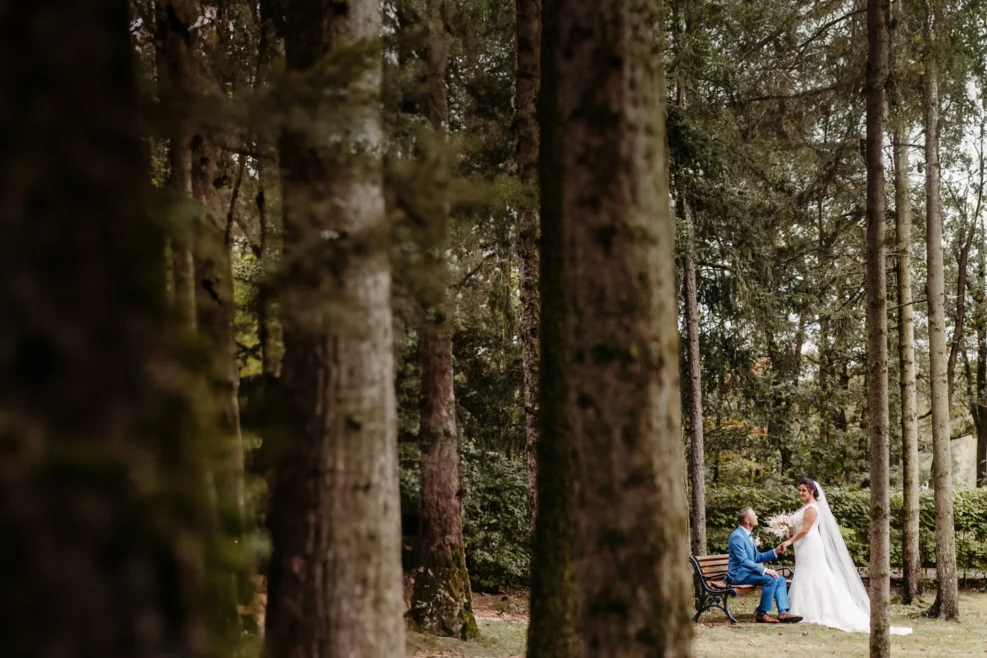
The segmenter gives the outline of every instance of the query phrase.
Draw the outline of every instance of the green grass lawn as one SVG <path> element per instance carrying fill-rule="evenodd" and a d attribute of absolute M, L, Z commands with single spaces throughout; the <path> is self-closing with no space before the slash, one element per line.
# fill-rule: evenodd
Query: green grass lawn
<path fill-rule="evenodd" d="M 731 609 L 742 623 L 732 627 L 722 614 L 706 613 L 696 628 L 695 656 L 699 657 L 784 656 L 809 656 L 829 655 L 851 657 L 868 655 L 868 637 L 810 625 L 759 625 L 753 623 L 753 612 L 757 602 L 756 595 L 731 600 Z M 932 656 L 984 656 L 987 652 L 987 594 L 961 594 L 961 622 L 940 622 L 922 618 L 921 613 L 932 601 L 934 591 L 923 604 L 911 606 L 893 605 L 892 610 L 892 625 L 914 627 L 913 635 L 891 637 L 893 655 Z M 523 610 L 523 593 L 508 597 L 477 597 L 475 602 L 482 638 L 470 643 L 409 633 L 408 656 L 416 658 L 514 658 L 524 656 L 526 620 Z"/>
<path fill-rule="evenodd" d="M 868 656 L 868 635 L 848 633 L 812 625 L 764 625 L 752 623 L 758 597 L 752 595 L 731 601 L 731 609 L 742 623 L 732 627 L 722 614 L 708 613 L 703 616 L 696 633 L 696 656 L 722 656 L 726 657 L 759 656 L 835 655 L 848 657 Z M 921 617 L 921 612 L 930 605 L 934 596 L 933 591 L 924 603 L 911 606 L 892 605 L 892 625 L 914 627 L 913 635 L 891 637 L 892 655 L 956 656 L 984 655 L 987 651 L 987 594 L 961 594 L 961 622 L 938 622 Z"/>

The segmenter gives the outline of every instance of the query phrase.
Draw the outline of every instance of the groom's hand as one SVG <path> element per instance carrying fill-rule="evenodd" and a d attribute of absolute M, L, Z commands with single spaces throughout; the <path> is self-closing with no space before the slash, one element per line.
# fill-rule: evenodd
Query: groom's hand
<path fill-rule="evenodd" d="M 766 568 L 764 574 L 769 576 L 773 578 L 778 578 L 779 576 L 778 572 L 772 569 L 768 568 Z"/>
<path fill-rule="evenodd" d="M 780 554 L 784 553 L 787 549 L 787 546 L 783 543 L 774 549 L 775 554 Z"/>

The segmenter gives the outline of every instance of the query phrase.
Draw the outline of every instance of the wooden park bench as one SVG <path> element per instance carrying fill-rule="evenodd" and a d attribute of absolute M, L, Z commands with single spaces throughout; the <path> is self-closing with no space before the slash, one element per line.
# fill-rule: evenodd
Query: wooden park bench
<path fill-rule="evenodd" d="M 728 554 L 695 557 L 690 558 L 694 573 L 696 597 L 696 612 L 693 621 L 698 622 L 701 614 L 714 608 L 722 609 L 732 624 L 738 623 L 728 608 L 728 598 L 744 595 L 762 590 L 761 586 L 751 585 L 732 585 L 727 582 Z M 775 570 L 785 578 L 790 587 L 793 573 L 789 567 L 780 567 Z"/>

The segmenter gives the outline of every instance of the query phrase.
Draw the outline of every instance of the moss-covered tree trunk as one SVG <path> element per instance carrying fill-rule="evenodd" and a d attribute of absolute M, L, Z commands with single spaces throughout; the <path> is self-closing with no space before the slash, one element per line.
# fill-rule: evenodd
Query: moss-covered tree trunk
<path fill-rule="evenodd" d="M 937 597 L 928 614 L 945 620 L 958 617 L 958 591 L 954 519 L 951 474 L 949 394 L 948 390 L 943 251 L 939 149 L 939 99 L 936 37 L 937 33 L 935 0 L 924 0 L 925 17 L 924 26 L 924 79 L 926 188 L 926 226 L 929 322 L 931 404 L 933 439 L 933 485 L 935 494 Z"/>
<path fill-rule="evenodd" d="M 422 630 L 433 634 L 471 639 L 479 634 L 472 608 L 472 594 L 465 559 L 459 467 L 459 442 L 456 424 L 456 405 L 454 392 L 453 331 L 446 292 L 440 289 L 439 296 L 421 330 L 420 358 L 421 362 L 421 491 L 422 505 L 419 564 L 415 577 L 410 616 Z M 446 80 L 448 45 L 444 14 L 444 0 L 427 0 L 423 17 L 426 36 L 424 55 L 425 63 L 426 117 L 439 138 L 443 137 L 448 115 Z M 447 181 L 440 180 L 434 201 L 430 206 L 438 246 L 432 249 L 431 264 L 437 276 L 439 288 L 445 288 L 447 264 L 443 261 L 449 221 L 449 205 L 444 196 Z"/>
<path fill-rule="evenodd" d="M 284 3 L 286 65 L 296 93 L 289 95 L 294 121 L 282 132 L 280 147 L 285 235 L 283 316 L 285 351 L 282 368 L 282 390 L 286 403 L 287 441 L 276 469 L 271 515 L 273 549 L 269 577 L 266 648 L 270 658 L 343 658 L 392 658 L 405 653 L 403 610 L 390 272 L 381 164 L 382 130 L 378 101 L 381 81 L 380 51 L 374 46 L 381 29 L 381 5 L 373 0 L 327 3 L 321 0 L 289 0 Z M 326 57 L 346 52 L 346 73 L 323 66 Z M 338 87 L 352 79 L 348 94 Z M 332 120 L 345 115 L 345 123 Z"/>
<path fill-rule="evenodd" d="M 888 72 L 887 0 L 868 0 L 867 11 L 868 41 L 866 73 L 866 158 L 867 173 L 866 218 L 867 363 L 867 419 L 870 459 L 870 657 L 885 658 L 890 656 L 890 548 L 888 350 L 887 343 L 887 300 L 885 228 L 885 179 L 883 153 L 885 130 L 885 90 Z"/>
<path fill-rule="evenodd" d="M 529 486 L 533 529 L 537 512 L 537 494 L 538 380 L 539 321 L 540 309 L 538 290 L 539 286 L 538 218 L 536 198 L 532 198 L 530 205 L 524 205 L 518 210 L 517 243 L 519 269 L 520 327 L 523 378 L 522 389 L 525 417 L 525 431 L 528 461 Z M 516 161 L 519 179 L 533 191 L 537 189 L 537 177 L 539 138 L 537 115 L 537 99 L 540 83 L 541 32 L 541 0 L 516 0 L 516 114 L 517 140 Z"/>
<path fill-rule="evenodd" d="M 192 455 L 200 438 L 188 395 L 197 387 L 195 374 L 173 358 L 162 261 L 166 241 L 143 204 L 147 178 L 138 129 L 138 105 L 126 0 L 40 1 L 0 3 L 0 86 L 2 90 L 0 176 L 3 239 L 0 243 L 0 435 L 4 456 L 0 476 L 0 558 L 5 566 L 0 612 L 0 643 L 3 655 L 24 657 L 77 656 L 156 658 L 166 655 L 204 656 L 206 633 L 201 603 L 202 545 L 208 538 L 208 515 L 203 515 L 201 469 Z"/>
<path fill-rule="evenodd" d="M 663 65 L 660 50 L 660 3 L 652 0 L 552 0 L 556 11 L 546 12 L 547 53 L 544 79 L 555 78 L 548 92 L 556 95 L 555 111 L 542 122 L 543 138 L 549 130 L 559 154 L 558 184 L 542 192 L 554 196 L 544 205 L 560 215 L 565 261 L 568 402 L 576 464 L 578 580 L 581 593 L 580 631 L 584 657 L 691 656 L 692 634 L 690 621 L 691 579 L 688 569 L 688 518 L 681 438 L 676 280 L 674 269 L 674 225 L 669 208 Z"/>
<path fill-rule="evenodd" d="M 169 142 L 170 186 L 180 197 L 192 199 L 192 157 L 191 100 L 193 96 L 194 61 L 197 41 L 193 27 L 200 14 L 199 0 L 156 0 L 155 42 L 160 101 L 167 121 L 166 132 Z M 188 213 L 182 213 L 175 217 L 171 241 L 172 277 L 172 294 L 177 315 L 186 326 L 194 327 L 196 320 L 195 277 L 193 253 L 193 226 Z"/>

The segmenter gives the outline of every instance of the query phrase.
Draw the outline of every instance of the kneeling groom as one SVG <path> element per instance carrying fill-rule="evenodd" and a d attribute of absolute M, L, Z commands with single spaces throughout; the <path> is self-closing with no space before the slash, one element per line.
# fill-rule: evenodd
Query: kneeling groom
<path fill-rule="evenodd" d="M 793 623 L 801 621 L 802 617 L 788 614 L 789 604 L 786 580 L 774 570 L 766 568 L 759 563 L 776 560 L 778 555 L 786 550 L 781 546 L 763 553 L 757 550 L 751 531 L 758 523 L 758 517 L 751 507 L 745 507 L 738 514 L 739 527 L 733 531 L 729 539 L 728 550 L 728 577 L 730 585 L 754 585 L 762 587 L 762 595 L 756 613 L 756 623 Z M 775 603 L 779 612 L 777 620 L 767 616 Z"/>

